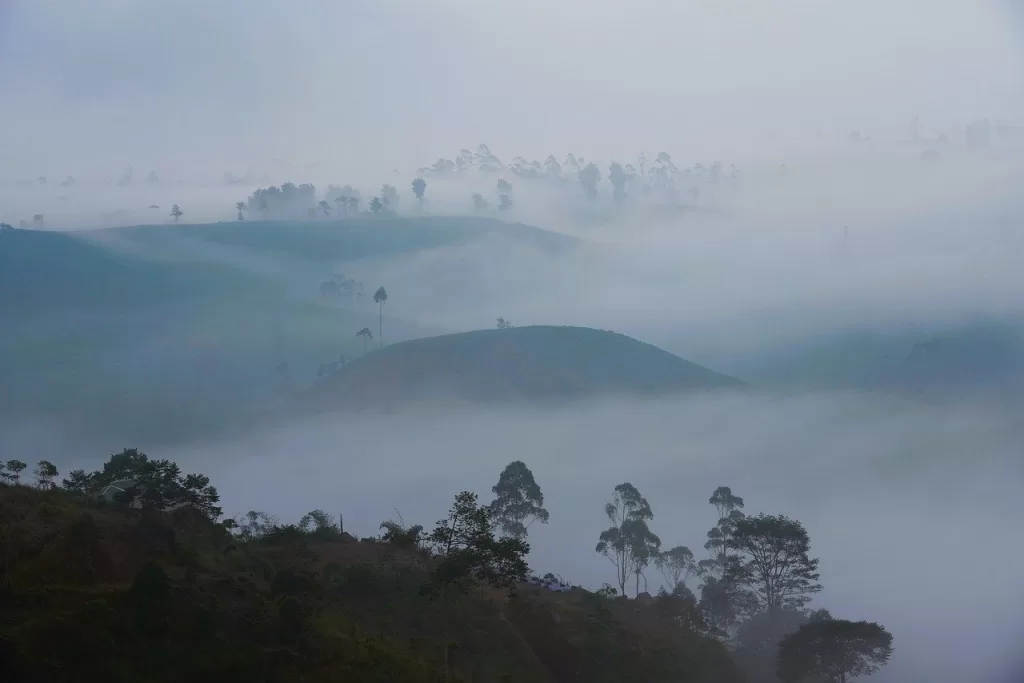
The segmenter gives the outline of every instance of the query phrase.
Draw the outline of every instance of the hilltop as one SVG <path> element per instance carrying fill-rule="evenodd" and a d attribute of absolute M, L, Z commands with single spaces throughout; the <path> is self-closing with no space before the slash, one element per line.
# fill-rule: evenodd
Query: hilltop
<path fill-rule="evenodd" d="M 314 527 L 253 522 L 242 530 L 197 514 L 165 514 L 152 509 L 133 510 L 80 493 L 0 484 L 0 525 L 5 531 L 4 587 L 0 608 L 0 669 L 13 681 L 57 683 L 86 680 L 171 682 L 176 681 L 365 681 L 444 682 L 443 653 L 447 643 L 453 683 L 567 683 L 574 681 L 672 680 L 681 683 L 729 683 L 740 680 L 724 646 L 692 625 L 691 607 L 665 596 L 644 604 L 574 588 L 562 594 L 521 583 L 514 595 L 482 585 L 451 593 L 443 602 L 422 592 L 437 558 L 400 535 L 357 541 L 320 514 Z"/>
<path fill-rule="evenodd" d="M 405 341 L 377 350 L 348 365 L 342 372 L 318 386 L 306 397 L 308 404 L 321 407 L 350 406 L 389 406 L 408 400 L 440 397 L 476 401 L 566 399 L 618 395 L 653 396 L 688 391 L 743 387 L 741 382 L 683 359 L 658 348 L 617 333 L 580 327 L 532 326 L 527 327 L 473 331 Z"/>
<path fill-rule="evenodd" d="M 285 221 L 239 221 L 204 224 L 143 225 L 90 231 L 90 237 L 132 246 L 144 253 L 154 249 L 164 254 L 179 250 L 183 253 L 193 253 L 209 247 L 228 247 L 253 254 L 270 255 L 277 259 L 293 259 L 334 264 L 368 258 L 379 258 L 407 252 L 469 243 L 491 236 L 499 236 L 552 253 L 561 253 L 581 245 L 582 241 L 574 237 L 518 223 L 506 223 L 497 219 L 471 216 L 432 216 L 410 217 L 386 215 L 333 220 Z"/>

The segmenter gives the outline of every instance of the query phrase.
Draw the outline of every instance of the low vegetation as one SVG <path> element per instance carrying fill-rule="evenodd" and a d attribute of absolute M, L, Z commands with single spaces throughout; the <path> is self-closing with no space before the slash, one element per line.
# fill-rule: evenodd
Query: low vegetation
<path fill-rule="evenodd" d="M 175 463 L 128 449 L 113 455 L 96 472 L 73 471 L 56 487 L 57 467 L 42 460 L 26 480 L 27 463 L 13 459 L 3 464 L 0 491 L 4 598 L 0 603 L 0 666 L 17 681 L 491 681 L 498 682 L 643 681 L 728 683 L 745 681 L 845 681 L 883 667 L 892 652 L 892 636 L 877 624 L 844 621 L 804 607 L 820 587 L 806 532 L 798 522 L 777 515 L 742 516 L 743 501 L 723 486 L 710 499 L 722 519 L 708 535 L 709 560 L 697 562 L 683 545 L 664 551 L 650 527 L 654 509 L 631 483 L 618 485 L 605 511 L 614 526 L 602 534 L 597 550 L 615 561 L 618 585 L 593 592 L 554 580 L 528 582 L 529 523 L 549 521 L 540 487 L 523 461 L 512 462 L 499 476 L 492 503 L 482 504 L 474 492 L 458 492 L 449 513 L 430 530 L 387 519 L 376 538 L 355 539 L 328 513 L 315 509 L 295 523 L 283 523 L 268 513 L 251 511 L 237 519 L 223 518 L 218 491 L 203 474 L 184 474 Z M 654 597 L 638 588 L 652 564 L 663 571 L 667 585 Z M 690 577 L 702 579 L 699 600 L 685 582 Z M 631 576 L 635 598 L 624 597 Z"/>

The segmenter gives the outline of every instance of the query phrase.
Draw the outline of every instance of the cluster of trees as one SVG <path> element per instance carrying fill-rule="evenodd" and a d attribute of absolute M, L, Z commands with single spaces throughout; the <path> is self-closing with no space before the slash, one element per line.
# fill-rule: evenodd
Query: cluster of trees
<path fill-rule="evenodd" d="M 319 288 L 319 292 L 322 297 L 333 299 L 346 299 L 350 301 L 355 298 L 364 296 L 364 284 L 360 281 L 356 280 L 352 278 L 348 278 L 341 274 L 336 274 L 329 280 L 324 281 Z"/>
<path fill-rule="evenodd" d="M 43 490 L 47 490 L 55 488 L 54 480 L 59 474 L 55 465 L 50 461 L 43 459 L 38 462 L 33 472 L 36 487 Z M 16 459 L 12 459 L 0 463 L 0 481 L 8 482 L 13 485 L 20 485 L 22 473 L 28 466 L 26 462 Z"/>
<path fill-rule="evenodd" d="M 623 600 L 631 582 L 637 599 L 651 599 L 639 586 L 651 566 L 660 570 L 665 582 L 658 599 L 674 606 L 677 622 L 698 634 L 714 636 L 729 644 L 735 660 L 754 682 L 780 680 L 784 683 L 842 682 L 873 673 L 886 664 L 892 654 L 892 635 L 878 623 L 837 619 L 824 609 L 809 611 L 806 606 L 820 589 L 817 558 L 810 557 L 810 537 L 801 523 L 782 515 L 744 515 L 744 501 L 727 487 L 718 487 L 708 500 L 719 516 L 704 545 L 709 557 L 698 561 L 686 545 L 666 549 L 651 528 L 654 516 L 651 504 L 632 483 L 617 485 L 604 511 L 611 525 L 601 533 L 595 550 L 614 564 L 617 587 L 606 584 L 596 595 Z M 469 490 L 459 493 L 447 515 L 428 532 L 421 526 L 385 520 L 379 538 L 369 539 L 426 555 L 428 572 L 420 593 L 440 603 L 445 644 L 449 625 L 449 601 L 456 595 L 483 584 L 512 591 L 529 576 L 527 538 L 532 524 L 550 522 L 542 491 L 529 467 L 520 460 L 507 464 L 492 489 L 493 499 L 485 505 Z M 164 512 L 188 504 L 243 543 L 311 537 L 331 539 L 343 536 L 341 523 L 319 508 L 308 513 L 296 524 L 282 524 L 268 514 L 251 510 L 240 519 L 221 520 L 218 491 L 204 474 L 184 474 L 174 462 L 150 458 L 136 449 L 123 449 L 96 471 L 73 470 L 61 484 L 66 491 L 97 497 L 114 484 L 124 488 L 115 498 L 116 503 Z M 51 490 L 58 473 L 54 464 L 42 459 L 35 469 L 37 487 Z M 26 463 L 11 459 L 0 469 L 3 479 L 18 487 Z M 693 578 L 700 579 L 699 599 L 687 584 Z M 450 671 L 445 651 L 445 671 Z"/>
<path fill-rule="evenodd" d="M 517 155 L 508 165 L 492 154 L 487 145 L 480 144 L 475 152 L 462 148 L 455 160 L 439 159 L 431 166 L 418 169 L 418 176 L 443 178 L 464 177 L 473 172 L 486 174 L 510 173 L 524 181 L 543 181 L 566 189 L 577 184 L 585 197 L 595 201 L 600 193 L 599 186 L 602 180 L 601 168 L 583 157 L 569 153 L 561 163 L 551 154 L 544 162 L 527 160 Z M 621 201 L 637 190 L 645 195 L 656 192 L 670 199 L 680 199 L 685 190 L 694 201 L 700 194 L 699 186 L 736 181 L 738 172 L 733 165 L 727 173 L 719 161 L 707 166 L 699 163 L 689 168 L 679 169 L 673 162 L 670 154 L 661 151 L 651 163 L 642 152 L 634 163 L 611 162 L 605 177 L 611 186 L 613 200 Z M 510 190 L 510 184 L 503 179 L 499 181 L 499 196 L 504 197 L 501 208 L 511 208 L 511 193 L 503 191 L 502 183 Z M 486 208 L 486 202 L 481 194 L 473 194 L 474 207 L 479 211 Z"/>
<path fill-rule="evenodd" d="M 754 680 L 773 681 L 772 670 L 785 683 L 817 680 L 843 681 L 871 673 L 886 664 L 892 652 L 892 635 L 878 624 L 835 619 L 826 610 L 808 611 L 806 606 L 821 589 L 818 559 L 810 557 L 810 538 L 802 523 L 782 515 L 759 514 L 748 518 L 742 511 L 745 502 L 728 487 L 718 487 L 709 499 L 719 518 L 708 534 L 704 546 L 710 557 L 697 561 L 689 547 L 679 545 L 663 551 L 661 539 L 649 528 L 655 516 L 647 499 L 629 482 L 618 485 L 604 511 L 612 525 L 601 534 L 595 550 L 614 564 L 618 588 L 606 585 L 605 594 L 625 594 L 629 579 L 635 579 L 635 595 L 641 597 L 640 582 L 650 565 L 658 568 L 665 580 L 663 591 L 680 597 L 691 605 L 709 632 L 732 644 L 737 660 Z M 698 598 L 686 583 L 692 577 L 700 579 Z"/>
<path fill-rule="evenodd" d="M 363 540 L 385 543 L 405 550 L 424 553 L 430 558 L 426 579 L 418 589 L 421 595 L 440 604 L 444 670 L 446 677 L 451 676 L 449 633 L 452 603 L 459 595 L 468 593 L 472 588 L 484 585 L 513 592 L 529 575 L 529 567 L 526 558 L 530 549 L 525 539 L 529 525 L 534 521 L 547 522 L 548 514 L 542 507 L 543 497 L 530 472 L 522 462 L 515 462 L 506 468 L 494 489 L 497 497 L 488 505 L 482 505 L 476 493 L 464 491 L 457 494 L 448 513 L 428 532 L 420 525 L 407 526 L 392 520 L 382 521 L 380 537 Z M 326 540 L 338 537 L 344 533 L 339 521 L 325 511 L 318 509 L 305 514 L 296 525 L 281 524 L 273 516 L 257 511 L 249 511 L 240 522 L 230 519 L 225 525 L 244 543 L 299 538 L 310 536 Z"/>
<path fill-rule="evenodd" d="M 668 152 L 660 152 L 652 163 L 641 153 L 635 163 L 612 162 L 604 174 L 599 166 L 571 153 L 560 164 L 552 154 L 543 163 L 516 157 L 507 166 L 482 143 L 475 153 L 463 148 L 455 160 L 439 159 L 433 166 L 420 168 L 410 186 L 422 210 L 428 184 L 426 178 L 450 178 L 464 176 L 471 172 L 488 174 L 509 173 L 524 181 L 545 181 L 564 188 L 578 186 L 583 196 L 596 201 L 600 195 L 602 179 L 608 179 L 613 200 L 621 201 L 638 192 L 644 195 L 657 194 L 671 200 L 680 200 L 685 194 L 694 201 L 700 197 L 700 186 L 737 181 L 737 170 L 734 165 L 727 172 L 719 161 L 707 166 L 699 163 L 690 168 L 678 169 Z M 235 204 L 238 220 L 245 220 L 245 211 L 257 211 L 262 218 L 314 218 L 318 215 L 344 217 L 360 214 L 361 193 L 350 185 L 329 187 L 323 199 L 317 201 L 315 186 L 308 184 L 285 183 L 280 186 L 257 189 L 246 201 Z M 396 214 L 400 205 L 399 193 L 393 185 L 385 184 L 366 206 L 373 215 Z M 504 212 L 513 209 L 513 186 L 504 176 L 496 180 L 497 209 Z M 471 196 L 473 209 L 479 213 L 489 209 L 490 203 L 480 192 Z"/>
<path fill-rule="evenodd" d="M 84 495 L 99 496 L 116 484 L 114 501 L 136 508 L 167 511 L 188 507 L 212 521 L 218 520 L 224 514 L 219 504 L 219 493 L 205 474 L 184 474 L 176 463 L 163 459 L 153 459 L 133 447 L 111 456 L 100 471 L 88 472 L 83 469 L 72 470 L 60 485 L 64 490 Z M 41 471 L 45 476 L 40 484 L 40 488 L 54 488 L 53 482 L 58 475 L 57 468 L 47 461 L 40 461 L 36 471 L 38 480 Z M 7 462 L 6 469 L 11 470 L 11 463 Z M 24 465 L 15 460 L 15 465 Z"/>
<path fill-rule="evenodd" d="M 246 202 L 236 202 L 237 221 L 245 221 L 245 213 L 255 211 L 262 219 L 275 218 L 295 219 L 300 218 L 315 218 L 321 213 L 325 218 L 333 216 L 341 218 L 360 215 L 361 193 L 350 185 L 341 186 L 329 185 L 323 199 L 317 201 L 315 185 L 309 184 L 295 185 L 289 182 L 278 186 L 256 189 Z M 396 213 L 400 205 L 400 196 L 395 186 L 384 184 L 378 195 L 373 197 L 368 204 L 369 211 L 375 215 Z M 426 184 L 421 177 L 413 182 L 413 191 L 422 205 Z"/>
<path fill-rule="evenodd" d="M 892 635 L 878 623 L 837 619 L 826 610 L 807 610 L 811 597 L 820 590 L 817 558 L 810 557 L 810 539 L 802 524 L 783 515 L 743 515 L 744 501 L 727 487 L 718 487 L 709 499 L 720 520 L 707 534 L 708 559 L 697 560 L 689 547 L 677 546 L 663 550 L 661 540 L 649 527 L 655 516 L 648 500 L 629 482 L 618 485 L 604 511 L 612 525 L 601 534 L 595 550 L 614 564 L 618 588 L 607 584 L 596 593 L 610 599 L 625 595 L 631 581 L 638 600 L 650 597 L 639 585 L 652 565 L 660 571 L 665 581 L 658 600 L 675 605 L 677 620 L 693 631 L 717 637 L 730 645 L 735 660 L 753 681 L 781 681 L 785 683 L 842 682 L 873 673 L 885 665 L 892 654 Z M 433 532 L 424 535 L 422 526 L 407 526 L 391 521 L 382 523 L 380 541 L 405 547 L 426 549 L 440 559 L 428 589 L 443 597 L 446 591 L 483 582 L 512 588 L 528 574 L 526 541 L 531 524 L 550 522 L 542 491 L 525 462 L 515 460 L 504 469 L 492 489 L 494 500 L 483 506 L 472 492 L 459 493 L 448 517 L 438 522 Z M 248 538 L 282 533 L 269 516 L 251 511 L 238 532 Z M 298 526 L 315 534 L 334 533 L 330 517 L 313 510 Z M 699 600 L 686 583 L 692 578 L 701 579 Z"/>

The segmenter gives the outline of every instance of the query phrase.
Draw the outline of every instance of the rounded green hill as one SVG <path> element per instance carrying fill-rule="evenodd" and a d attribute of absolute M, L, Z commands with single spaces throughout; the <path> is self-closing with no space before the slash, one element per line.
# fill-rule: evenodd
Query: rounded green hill
<path fill-rule="evenodd" d="M 310 393 L 309 399 L 322 406 L 391 404 L 407 400 L 445 398 L 474 401 L 566 399 L 618 395 L 662 395 L 690 391 L 741 387 L 744 383 L 678 357 L 659 348 L 617 333 L 582 327 L 532 326 L 505 329 L 483 330 L 411 340 L 371 352 Z"/>

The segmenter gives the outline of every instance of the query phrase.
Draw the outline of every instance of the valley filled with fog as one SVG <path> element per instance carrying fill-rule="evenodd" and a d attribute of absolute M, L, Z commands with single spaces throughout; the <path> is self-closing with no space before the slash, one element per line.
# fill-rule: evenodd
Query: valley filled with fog
<path fill-rule="evenodd" d="M 1 48 L 0 86 L 39 80 L 0 138 L 0 253 L 0 458 L 92 471 L 108 456 L 130 447 L 211 477 L 227 519 L 258 510 L 288 525 L 315 508 L 341 517 L 341 529 L 359 539 L 379 536 L 384 519 L 430 527 L 463 489 L 487 501 L 503 467 L 521 459 L 537 478 L 551 520 L 529 527 L 529 567 L 592 591 L 614 581 L 616 568 L 595 551 L 615 486 L 629 481 L 649 500 L 662 550 L 685 544 L 699 560 L 716 555 L 704 545 L 718 519 L 708 497 L 722 485 L 744 499 L 743 513 L 783 515 L 804 523 L 824 587 L 807 605 L 844 619 L 882 623 L 894 637 L 892 660 L 869 680 L 932 683 L 1020 680 L 1024 590 L 1020 582 L 1024 360 L 1024 122 L 1020 122 L 1021 14 L 1007 3 L 984 2 L 965 15 L 954 1 L 844 9 L 811 3 L 744 3 L 734 14 L 702 3 L 613 3 L 585 12 L 528 1 L 518 9 L 546 18 L 534 32 L 516 10 L 444 0 L 433 13 L 404 0 L 345 13 L 326 2 L 293 14 L 264 2 L 237 37 L 199 31 L 196 51 L 162 64 L 154 52 L 177 45 L 173 27 L 233 21 L 227 8 L 161 4 L 166 26 L 145 28 L 160 15 L 99 3 L 107 24 L 76 32 L 77 9 L 56 20 L 48 53 L 22 37 Z M 45 11 L 16 2 L 0 9 L 0 40 L 7 25 L 39 37 Z M 118 34 L 139 59 L 133 68 L 98 45 Z M 90 88 L 69 86 L 89 66 L 110 68 Z M 68 64 L 53 35 L 81 48 L 81 65 Z M 653 596 L 663 585 L 652 564 L 641 583 Z M 777 681 L 774 671 L 757 670 L 750 681 Z M 69 136 L 75 119 L 95 136 Z M 701 578 L 686 586 L 701 600 Z"/>

